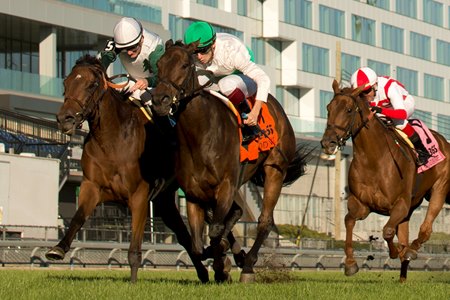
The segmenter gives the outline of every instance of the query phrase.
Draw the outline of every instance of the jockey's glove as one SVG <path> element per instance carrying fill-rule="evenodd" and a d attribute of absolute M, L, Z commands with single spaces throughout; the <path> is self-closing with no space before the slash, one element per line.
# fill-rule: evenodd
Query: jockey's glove
<path fill-rule="evenodd" d="M 371 111 L 375 113 L 382 113 L 382 108 L 377 106 L 374 106 L 370 108 Z"/>

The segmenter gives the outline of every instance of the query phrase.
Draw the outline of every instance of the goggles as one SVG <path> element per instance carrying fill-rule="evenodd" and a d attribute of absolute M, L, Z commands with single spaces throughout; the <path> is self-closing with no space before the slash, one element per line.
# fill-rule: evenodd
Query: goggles
<path fill-rule="evenodd" d="M 140 45 L 140 43 L 137 44 L 126 48 L 124 48 L 120 51 L 125 53 L 129 52 L 127 51 L 135 52 L 139 49 Z"/>
<path fill-rule="evenodd" d="M 204 55 L 209 53 L 210 52 L 212 48 L 211 46 L 206 46 L 208 47 L 198 48 L 194 51 L 194 54 L 200 54 Z"/>

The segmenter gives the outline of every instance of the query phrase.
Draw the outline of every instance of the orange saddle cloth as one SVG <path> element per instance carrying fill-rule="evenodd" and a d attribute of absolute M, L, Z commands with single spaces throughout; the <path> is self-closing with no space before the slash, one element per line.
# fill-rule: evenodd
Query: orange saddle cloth
<path fill-rule="evenodd" d="M 250 161 L 256 160 L 258 157 L 260 152 L 270 151 L 278 142 L 278 134 L 275 127 L 275 122 L 270 112 L 266 103 L 263 103 L 258 121 L 258 124 L 262 132 L 259 136 L 248 144 L 243 146 L 242 143 L 242 133 L 240 129 L 239 132 L 241 145 L 240 148 L 240 161 L 243 162 L 247 160 Z M 255 101 L 254 97 L 247 99 L 250 103 L 251 106 L 253 106 Z M 243 124 L 240 116 L 238 116 L 239 124 Z"/>

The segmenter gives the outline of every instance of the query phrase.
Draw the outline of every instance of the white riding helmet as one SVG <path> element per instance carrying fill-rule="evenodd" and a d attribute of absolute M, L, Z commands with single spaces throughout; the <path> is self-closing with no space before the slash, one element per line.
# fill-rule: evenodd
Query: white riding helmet
<path fill-rule="evenodd" d="M 363 91 L 367 90 L 377 83 L 377 75 L 374 70 L 368 67 L 361 67 L 363 68 L 359 68 L 356 72 L 355 71 L 351 77 L 351 84 L 353 88 L 356 88 L 360 86 L 365 85 L 363 89 Z"/>
<path fill-rule="evenodd" d="M 129 47 L 137 44 L 140 40 L 142 36 L 143 32 L 143 28 L 140 22 L 133 18 L 124 17 L 117 23 L 114 29 L 114 37 L 115 47 L 120 49 Z"/>

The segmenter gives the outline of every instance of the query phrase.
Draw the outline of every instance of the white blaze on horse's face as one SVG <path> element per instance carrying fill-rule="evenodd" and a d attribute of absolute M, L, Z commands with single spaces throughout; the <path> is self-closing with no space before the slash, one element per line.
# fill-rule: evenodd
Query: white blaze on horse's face
<path fill-rule="evenodd" d="M 83 77 L 79 74 L 74 78 L 77 79 L 81 79 Z"/>

